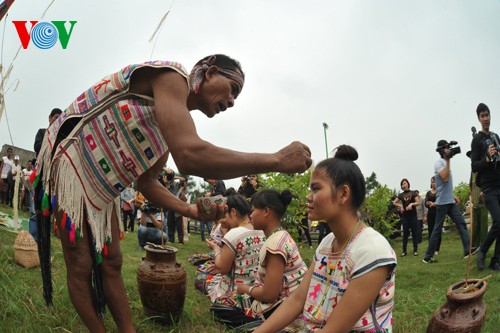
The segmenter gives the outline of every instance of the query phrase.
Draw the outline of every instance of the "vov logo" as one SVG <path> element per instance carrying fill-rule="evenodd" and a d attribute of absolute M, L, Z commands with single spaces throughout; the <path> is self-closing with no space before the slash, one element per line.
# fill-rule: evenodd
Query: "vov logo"
<path fill-rule="evenodd" d="M 33 44 L 40 49 L 48 49 L 53 47 L 56 43 L 58 39 L 63 49 L 66 49 L 74 27 L 77 21 L 56 21 L 47 22 L 29 21 L 31 24 L 31 28 L 29 33 L 26 25 L 27 21 L 12 21 L 16 29 L 22 45 L 23 49 L 27 49 L 31 39 Z M 69 22 L 70 26 L 68 31 L 65 26 L 65 22 Z"/>

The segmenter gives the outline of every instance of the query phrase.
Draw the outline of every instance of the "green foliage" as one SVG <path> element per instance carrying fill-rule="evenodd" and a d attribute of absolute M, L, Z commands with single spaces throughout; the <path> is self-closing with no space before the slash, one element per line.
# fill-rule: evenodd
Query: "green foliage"
<path fill-rule="evenodd" d="M 205 196 L 205 194 L 211 190 L 211 185 L 203 181 L 203 180 L 199 183 L 193 182 L 195 181 L 190 180 L 188 184 L 188 194 L 189 192 L 191 196 L 190 200 L 192 204 L 193 203 L 197 200 L 195 199 Z"/>
<path fill-rule="evenodd" d="M 459 207 L 461 211 L 464 211 L 466 207 L 467 200 L 469 199 L 469 193 L 470 189 L 469 184 L 468 184 L 464 182 L 460 182 L 454 189 L 454 195 L 460 199 L 460 202 Z"/>
<path fill-rule="evenodd" d="M 366 190 L 368 195 L 369 195 L 375 190 L 380 187 L 381 187 L 381 184 L 377 181 L 375 172 L 372 172 L 372 173 L 369 177 L 365 178 L 366 186 Z"/>
<path fill-rule="evenodd" d="M 387 238 L 393 233 L 394 226 L 397 222 L 398 216 L 388 213 L 388 206 L 393 193 L 386 185 L 380 186 L 373 190 L 373 193 L 367 196 L 361 210 L 362 217 L 365 222 Z"/>
<path fill-rule="evenodd" d="M 310 169 L 302 174 L 294 174 L 290 175 L 281 173 L 268 173 L 263 176 L 258 177 L 263 189 L 274 189 L 278 191 L 288 190 L 296 197 L 289 206 L 283 222 L 285 227 L 290 232 L 295 229 L 296 226 L 300 224 L 301 219 L 307 216 L 306 197 L 309 192 L 309 183 L 312 170 Z"/>

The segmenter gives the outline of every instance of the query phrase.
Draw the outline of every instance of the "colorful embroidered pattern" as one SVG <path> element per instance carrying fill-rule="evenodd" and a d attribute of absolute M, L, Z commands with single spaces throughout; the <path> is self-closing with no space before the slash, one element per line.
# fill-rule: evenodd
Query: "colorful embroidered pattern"
<path fill-rule="evenodd" d="M 212 284 L 208 287 L 208 293 L 213 303 L 218 298 L 235 290 L 236 284 L 244 284 L 248 285 L 254 283 L 259 263 L 259 251 L 265 240 L 264 232 L 243 227 L 230 229 L 221 241 L 235 254 L 233 272 L 228 274 L 222 275 L 220 279 L 214 280 Z"/>
<path fill-rule="evenodd" d="M 389 265 L 392 267 L 390 277 L 383 286 L 378 298 L 353 327 L 352 332 L 377 332 L 377 326 L 386 332 L 392 332 L 392 309 L 394 304 L 396 256 L 386 239 L 371 228 L 364 228 L 351 242 L 345 250 L 344 255 L 339 254 L 335 255 L 331 253 L 331 246 L 335 236 L 331 233 L 325 237 L 316 251 L 314 258 L 315 268 L 311 280 L 302 316 L 302 324 L 306 330 L 314 331 L 320 329 L 328 318 L 335 307 L 341 300 L 351 280 L 363 275 L 378 267 Z M 329 285 L 328 291 L 325 288 Z M 372 319 L 376 317 L 376 322 Z"/>
<path fill-rule="evenodd" d="M 106 221 L 110 216 L 109 211 L 115 198 L 140 175 L 147 170 L 167 151 L 167 146 L 155 120 L 153 99 L 136 96 L 128 92 L 131 75 L 136 70 L 143 67 L 170 68 L 185 76 L 187 85 L 187 73 L 183 66 L 175 62 L 152 61 L 139 65 L 131 65 L 114 74 L 107 76 L 79 96 L 49 128 L 37 164 L 37 170 L 43 170 L 44 187 L 47 187 L 53 170 L 50 165 L 57 160 L 59 167 L 56 174 L 55 185 L 51 191 L 60 193 L 59 209 L 66 211 L 74 223 L 81 224 L 83 205 L 87 208 L 89 215 L 93 220 L 92 231 L 98 233 L 97 247 L 98 251 L 102 249 L 105 236 L 111 237 Z M 57 147 L 53 147 L 62 127 L 67 137 L 60 142 Z M 64 181 L 72 184 L 60 184 Z"/>

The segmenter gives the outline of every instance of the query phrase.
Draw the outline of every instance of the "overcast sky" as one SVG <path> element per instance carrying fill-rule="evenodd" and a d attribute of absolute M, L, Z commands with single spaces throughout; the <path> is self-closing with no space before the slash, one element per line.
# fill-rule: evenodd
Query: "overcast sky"
<path fill-rule="evenodd" d="M 225 53 L 239 60 L 246 74 L 245 88 L 233 108 L 211 119 L 196 111 L 192 112 L 200 137 L 221 146 L 248 152 L 274 152 L 296 139 L 310 146 L 315 163 L 325 158 L 324 122 L 328 123 L 327 140 L 329 150 L 340 144 L 350 144 L 360 152 L 358 163 L 366 178 L 374 171 L 379 182 L 398 189 L 401 178 L 409 178 L 413 189 L 428 190 L 434 162 L 439 157 L 435 150 L 438 139 L 457 140 L 463 153 L 454 157 L 451 165 L 455 185 L 468 179 L 471 165 L 464 153 L 470 149 L 471 126 L 481 129 L 474 110 L 479 102 L 487 103 L 492 113 L 492 130 L 500 133 L 500 0 L 469 1 L 401 0 L 333 1 L 254 0 L 250 1 L 176 0 L 162 29 L 152 56 L 153 44 L 148 41 L 162 17 L 172 5 L 172 1 L 91 0 L 83 1 L 55 0 L 43 19 L 42 14 L 51 1 L 17 0 L 1 23 L 3 38 L 2 63 L 5 69 L 13 62 L 13 70 L 5 88 L 7 112 L 14 145 L 31 150 L 37 129 L 47 126 L 47 116 L 53 107 L 66 108 L 79 94 L 103 77 L 129 64 L 155 59 L 175 60 L 184 64 L 188 70 L 202 57 L 215 53 Z M 32 43 L 12 61 L 21 44 L 12 20 L 77 20 L 66 50 L 59 43 L 47 50 L 40 50 Z M 5 114 L 0 121 L 0 144 L 10 143 Z M 238 182 L 232 179 L 227 185 L 237 186 Z"/>

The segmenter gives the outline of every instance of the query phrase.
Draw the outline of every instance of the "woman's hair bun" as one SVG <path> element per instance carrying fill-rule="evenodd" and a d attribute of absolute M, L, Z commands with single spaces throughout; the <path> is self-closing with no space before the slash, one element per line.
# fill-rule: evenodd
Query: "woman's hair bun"
<path fill-rule="evenodd" d="M 280 200 L 286 208 L 290 203 L 291 201 L 293 196 L 291 192 L 288 190 L 283 190 L 280 194 L 279 196 Z"/>
<path fill-rule="evenodd" d="M 358 158 L 358 154 L 356 150 L 352 147 L 348 145 L 340 145 L 337 149 L 334 157 L 340 159 L 352 161 L 356 161 Z"/>

